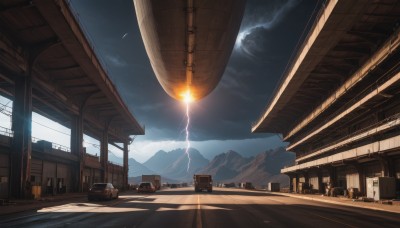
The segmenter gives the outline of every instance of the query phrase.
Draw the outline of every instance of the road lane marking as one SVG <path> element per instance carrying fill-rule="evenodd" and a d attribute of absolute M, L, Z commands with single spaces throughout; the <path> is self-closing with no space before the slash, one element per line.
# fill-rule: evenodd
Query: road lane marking
<path fill-rule="evenodd" d="M 357 228 L 357 226 L 353 226 L 349 224 L 341 222 L 337 220 L 333 219 L 323 216 L 315 214 L 312 215 L 314 215 L 321 218 L 334 222 L 350 227 L 355 228 Z"/>
<path fill-rule="evenodd" d="M 196 223 L 196 227 L 198 228 L 202 228 L 202 224 L 201 211 L 200 196 L 198 194 L 197 196 L 197 210 Z"/>

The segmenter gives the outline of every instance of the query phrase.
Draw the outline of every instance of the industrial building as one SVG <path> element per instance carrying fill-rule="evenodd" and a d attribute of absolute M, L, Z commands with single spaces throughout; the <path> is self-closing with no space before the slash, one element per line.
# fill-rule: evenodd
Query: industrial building
<path fill-rule="evenodd" d="M 367 196 L 370 187 L 367 183 L 368 178 L 377 177 L 388 177 L 397 184 L 389 186 L 391 192 L 399 191 L 400 167 L 400 1 L 395 0 L 379 0 L 375 1 L 357 0 L 353 1 L 339 0 L 328 0 L 322 6 L 308 34 L 296 51 L 262 115 L 252 127 L 252 132 L 264 132 L 281 134 L 284 141 L 288 142 L 287 150 L 296 153 L 295 163 L 291 166 L 282 168 L 281 172 L 289 176 L 291 191 L 300 192 L 308 185 L 310 192 L 325 193 L 327 187 L 356 190 L 360 196 Z"/>
<path fill-rule="evenodd" d="M 0 2 L 0 94 L 13 101 L 11 116 L 12 120 L 12 129 L 2 129 L 0 137 L 0 198 L 31 198 L 34 185 L 43 194 L 53 194 L 85 191 L 93 182 L 110 182 L 120 188 L 126 188 L 128 175 L 128 146 L 133 140 L 131 136 L 144 134 L 144 129 L 130 112 L 111 81 L 101 61 L 96 55 L 94 48 L 68 4 L 66 0 L 11 0 Z M 70 148 L 62 147 L 46 140 L 32 141 L 32 112 L 38 113 L 71 129 Z M 83 133 L 100 141 L 100 157 L 87 154 L 83 145 Z M 116 146 L 123 151 L 123 166 L 110 163 L 108 159 L 108 144 Z"/>

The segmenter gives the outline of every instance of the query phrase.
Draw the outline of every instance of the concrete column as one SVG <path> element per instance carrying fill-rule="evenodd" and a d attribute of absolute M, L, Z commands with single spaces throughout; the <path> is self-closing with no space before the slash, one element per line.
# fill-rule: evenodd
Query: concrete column
<path fill-rule="evenodd" d="M 129 169 L 128 158 L 129 149 L 128 151 L 128 142 L 124 142 L 123 159 L 123 167 L 124 173 L 123 178 L 123 188 L 126 190 L 128 190 L 128 173 Z"/>
<path fill-rule="evenodd" d="M 303 171 L 303 175 L 305 180 L 305 183 L 310 184 L 309 179 L 308 171 Z"/>
<path fill-rule="evenodd" d="M 12 150 L 10 154 L 11 165 L 10 176 L 10 193 L 13 198 L 26 198 L 31 196 L 30 172 L 31 156 L 31 144 L 32 134 L 31 130 L 32 122 L 32 88 L 30 75 L 26 76 L 15 77 L 15 93 L 13 105 L 12 126 L 13 133 Z"/>
<path fill-rule="evenodd" d="M 336 179 L 336 168 L 332 166 L 331 166 L 329 170 L 330 183 L 332 187 L 336 187 L 337 186 Z"/>
<path fill-rule="evenodd" d="M 361 195 L 365 196 L 366 194 L 366 180 L 364 170 L 362 165 L 361 164 L 358 164 L 354 165 L 358 173 L 359 177 L 359 191 Z"/>
<path fill-rule="evenodd" d="M 289 192 L 293 192 L 293 181 L 294 175 L 292 174 L 287 174 L 287 175 L 289 178 Z"/>
<path fill-rule="evenodd" d="M 83 177 L 84 161 L 83 138 L 83 110 L 82 112 L 81 110 L 80 115 L 72 117 L 71 126 L 71 139 L 70 143 L 71 149 L 71 153 L 77 156 L 78 158 L 78 162 L 73 166 L 75 167 L 73 171 L 72 180 L 72 186 L 73 191 L 83 192 L 86 189 L 83 189 Z"/>
<path fill-rule="evenodd" d="M 322 181 L 323 177 L 322 176 L 322 168 L 318 168 L 316 171 L 318 179 L 318 185 L 319 185 L 318 189 L 319 193 L 325 193 L 325 187 Z"/>
<path fill-rule="evenodd" d="M 101 150 L 100 161 L 102 168 L 102 181 L 104 182 L 108 182 L 108 124 L 105 124 L 105 128 L 103 129 L 102 138 L 100 141 L 101 146 Z"/>

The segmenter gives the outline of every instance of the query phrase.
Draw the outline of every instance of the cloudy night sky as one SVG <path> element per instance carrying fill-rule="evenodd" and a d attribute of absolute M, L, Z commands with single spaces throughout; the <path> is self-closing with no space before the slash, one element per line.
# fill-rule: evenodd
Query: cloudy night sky
<path fill-rule="evenodd" d="M 248 0 L 240 31 L 233 51 L 221 81 L 215 90 L 205 98 L 192 104 L 191 113 L 190 139 L 193 147 L 199 150 L 209 160 L 215 155 L 231 149 L 249 156 L 282 145 L 278 135 L 258 134 L 251 134 L 251 124 L 256 121 L 263 111 L 279 80 L 301 36 L 307 29 L 307 23 L 318 8 L 319 1 L 303 0 L 270 0 Z M 184 104 L 173 99 L 166 94 L 156 79 L 147 56 L 139 30 L 132 0 L 71 0 L 70 4 L 85 32 L 103 63 L 120 94 L 135 117 L 145 127 L 146 135 L 137 137 L 130 147 L 130 156 L 142 162 L 159 150 L 167 151 L 185 147 L 185 134 L 184 129 L 186 124 Z"/>

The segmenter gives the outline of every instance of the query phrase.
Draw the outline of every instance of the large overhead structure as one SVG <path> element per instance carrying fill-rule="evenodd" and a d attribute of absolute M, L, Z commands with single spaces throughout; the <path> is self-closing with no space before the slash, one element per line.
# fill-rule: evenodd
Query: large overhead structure
<path fill-rule="evenodd" d="M 95 180 L 89 174 L 85 175 L 85 152 L 83 146 L 83 133 L 98 139 L 101 143 L 100 164 L 93 166 L 102 173 L 97 181 L 107 181 L 110 175 L 108 171 L 108 143 L 116 144 L 120 143 L 125 145 L 120 147 L 124 152 L 124 188 L 127 184 L 128 163 L 127 165 L 128 145 L 131 141 L 130 135 L 144 135 L 144 129 L 130 112 L 124 103 L 95 53 L 92 45 L 86 37 L 68 5 L 68 1 L 58 0 L 11 0 L 0 2 L 0 88 L 1 94 L 13 100 L 13 111 L 12 116 L 13 122 L 10 148 L 1 151 L 0 155 L 11 158 L 9 172 L 5 169 L 0 170 L 0 176 L 4 176 L 9 182 L 10 193 L 14 197 L 23 197 L 28 185 L 35 176 L 31 173 L 35 167 L 31 168 L 32 158 L 31 123 L 32 111 L 35 111 L 71 129 L 71 142 L 70 155 L 63 155 L 56 161 L 61 161 L 60 167 L 65 167 L 59 173 L 65 173 L 66 177 L 57 179 L 64 179 L 68 177 L 70 181 L 68 188 L 72 191 L 82 190 L 85 182 Z M 49 180 L 45 180 L 45 173 L 39 173 L 40 183 L 45 187 L 44 181 L 53 182 L 53 174 L 49 174 Z M 36 162 L 41 164 L 43 170 L 47 169 L 46 162 L 39 157 Z M 48 170 L 53 170 L 53 163 L 49 163 Z M 55 158 L 48 156 L 50 160 Z"/>
<path fill-rule="evenodd" d="M 152 0 L 134 0 L 137 18 L 145 47 L 153 69 L 159 82 L 167 93 L 175 99 L 182 100 L 185 93 L 189 91 L 195 100 L 203 98 L 213 91 L 219 82 L 225 69 L 237 37 L 245 7 L 245 0 L 223 0 L 217 1 L 195 0 L 166 0 L 162 1 Z"/>
<path fill-rule="evenodd" d="M 324 4 L 314 24 L 271 99 L 262 115 L 252 127 L 252 132 L 265 132 L 282 134 L 283 140 L 290 143 L 286 150 L 297 153 L 294 166 L 282 168 L 281 172 L 290 175 L 292 189 L 299 191 L 298 187 L 303 183 L 310 184 L 315 191 L 324 191 L 327 185 L 344 188 L 356 188 L 366 194 L 366 177 L 386 176 L 400 179 L 400 35 L 399 31 L 400 13 L 400 1 L 395 0 L 375 1 L 358 0 L 354 1 L 329 0 Z"/>

